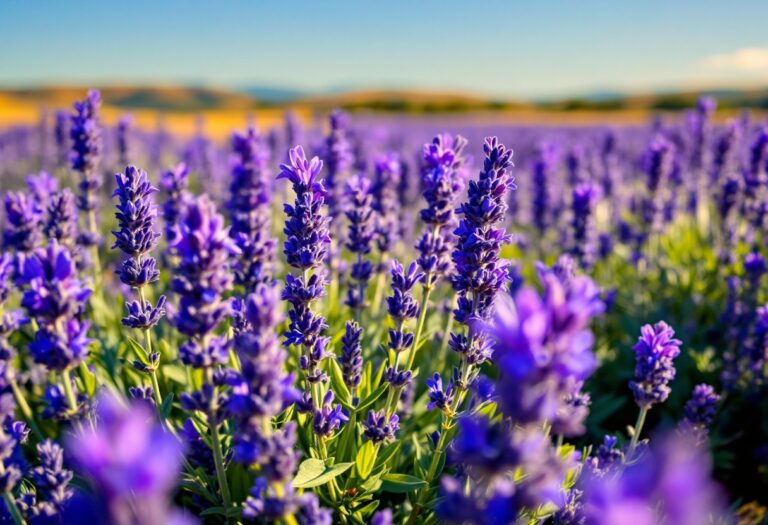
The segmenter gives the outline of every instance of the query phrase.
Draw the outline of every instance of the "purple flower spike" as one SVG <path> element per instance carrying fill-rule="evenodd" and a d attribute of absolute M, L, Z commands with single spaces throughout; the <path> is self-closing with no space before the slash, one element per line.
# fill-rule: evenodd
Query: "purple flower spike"
<path fill-rule="evenodd" d="M 321 408 L 314 412 L 313 427 L 316 434 L 322 437 L 330 437 L 334 432 L 340 428 L 342 424 L 348 421 L 347 415 L 343 413 L 341 405 L 332 405 L 334 398 L 333 392 L 329 390 L 325 395 Z"/>
<path fill-rule="evenodd" d="M 679 355 L 682 342 L 674 337 L 675 333 L 673 329 L 662 320 L 654 325 L 644 325 L 641 329 L 641 335 L 633 349 L 636 355 L 635 379 L 629 383 L 637 404 L 641 407 L 650 408 L 653 404 L 665 401 L 671 392 L 669 384 L 675 377 L 674 359 Z"/>
<path fill-rule="evenodd" d="M 371 410 L 368 415 L 367 418 L 363 423 L 364 430 L 363 434 L 375 444 L 394 440 L 399 429 L 399 417 L 394 413 L 387 419 L 386 415 L 384 410 L 376 411 Z"/>

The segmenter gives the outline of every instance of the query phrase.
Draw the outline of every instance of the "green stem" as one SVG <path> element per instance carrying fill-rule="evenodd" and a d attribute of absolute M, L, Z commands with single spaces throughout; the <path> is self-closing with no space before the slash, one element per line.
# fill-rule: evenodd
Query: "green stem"
<path fill-rule="evenodd" d="M 634 427 L 634 431 L 631 440 L 627 457 L 628 460 L 631 460 L 636 447 L 638 443 L 641 432 L 644 425 L 648 410 L 648 407 L 644 406 L 640 408 L 637 420 Z"/>
<path fill-rule="evenodd" d="M 232 504 L 227 479 L 218 427 L 215 416 L 213 412 L 208 412 L 208 424 L 210 429 L 216 474 L 218 480 L 224 507 L 227 514 Z M 212 376 L 214 370 L 207 368 L 208 381 L 213 385 Z M 231 522 L 231 518 L 227 515 L 227 522 Z"/>
<path fill-rule="evenodd" d="M 157 377 L 157 373 L 154 367 L 154 363 L 152 363 L 151 377 L 154 394 L 154 396 L 158 411 L 161 409 L 162 403 L 162 396 L 160 391 L 159 382 Z M 148 358 L 151 356 L 153 350 L 151 339 L 151 333 L 149 328 L 144 329 L 145 345 L 145 352 Z M 139 291 L 140 298 L 142 305 L 146 302 L 144 288 L 140 286 Z"/>
<path fill-rule="evenodd" d="M 17 507 L 15 501 L 13 497 L 8 491 L 3 494 L 3 499 L 8 510 L 10 514 L 15 525 L 26 525 L 26 522 Z"/>
<path fill-rule="evenodd" d="M 94 244 L 91 248 L 92 255 L 92 261 L 91 261 L 93 268 L 95 281 L 94 286 L 101 288 L 100 284 L 101 268 L 100 260 L 99 256 L 98 245 Z M 87 216 L 89 233 L 95 233 L 98 231 L 95 212 L 94 210 L 89 210 Z"/>
<path fill-rule="evenodd" d="M 10 383 L 16 402 L 29 425 L 38 440 L 41 441 L 45 439 L 34 417 L 34 415 L 23 393 L 17 383 L 15 377 L 11 377 Z"/>
<path fill-rule="evenodd" d="M 72 413 L 76 413 L 78 410 L 77 398 L 72 387 L 72 382 L 69 369 L 62 370 L 62 379 L 64 386 L 65 393 L 69 403 Z"/>
<path fill-rule="evenodd" d="M 371 313 L 374 318 L 378 315 L 382 301 L 384 288 L 386 281 L 386 272 L 381 270 L 381 267 L 385 259 L 386 252 L 380 254 L 379 267 L 375 288 L 373 302 L 371 306 Z"/>
<path fill-rule="evenodd" d="M 414 338 L 414 342 L 409 350 L 408 357 L 406 364 L 406 369 L 411 371 L 415 358 L 415 353 L 420 344 L 420 341 L 425 323 L 431 291 L 433 287 L 433 284 L 425 284 L 422 288 L 422 298 L 420 306 L 420 310 L 417 327 Z M 430 275 L 425 276 L 426 282 L 430 281 Z"/>

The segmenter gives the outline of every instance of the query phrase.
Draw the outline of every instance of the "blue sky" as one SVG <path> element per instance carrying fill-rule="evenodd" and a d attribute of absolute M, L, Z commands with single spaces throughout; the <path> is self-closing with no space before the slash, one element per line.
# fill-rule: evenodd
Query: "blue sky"
<path fill-rule="evenodd" d="M 342 88 L 412 88 L 474 91 L 502 97 L 546 97 L 614 89 L 633 91 L 699 86 L 768 85 L 768 2 L 755 0 L 729 2 L 705 0 L 650 1 L 463 1 L 446 0 L 334 1 L 154 0 L 110 1 L 0 0 L 0 86 L 58 83 L 179 83 L 237 87 L 254 85 L 279 86 L 314 91 Z"/>

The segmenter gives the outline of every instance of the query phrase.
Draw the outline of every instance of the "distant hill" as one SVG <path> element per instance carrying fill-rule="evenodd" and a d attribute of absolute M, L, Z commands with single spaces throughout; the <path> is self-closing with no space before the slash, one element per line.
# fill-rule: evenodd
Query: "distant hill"
<path fill-rule="evenodd" d="M 352 111 L 363 110 L 412 113 L 455 113 L 479 111 L 545 111 L 552 112 L 641 110 L 646 111 L 675 111 L 692 107 L 698 97 L 704 94 L 716 96 L 722 109 L 731 109 L 741 107 L 768 110 L 768 89 L 727 89 L 639 94 L 629 95 L 605 91 L 579 97 L 539 101 L 521 101 L 509 99 L 496 99 L 474 94 L 447 92 L 408 90 L 363 90 L 343 91 L 324 94 L 313 94 L 294 89 L 275 87 L 251 87 L 240 90 L 205 87 L 163 86 L 106 86 L 101 88 L 105 104 L 118 109 L 178 112 L 202 112 L 214 110 L 245 111 L 268 107 L 277 108 L 288 106 L 321 111 L 336 107 Z M 87 88 L 83 86 L 40 87 L 0 89 L 0 95 L 6 100 L 51 107 L 69 107 L 73 101 L 82 97 Z"/>

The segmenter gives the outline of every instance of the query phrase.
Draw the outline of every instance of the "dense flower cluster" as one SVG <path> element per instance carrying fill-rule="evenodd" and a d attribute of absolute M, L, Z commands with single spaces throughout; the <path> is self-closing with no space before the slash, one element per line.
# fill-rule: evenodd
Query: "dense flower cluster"
<path fill-rule="evenodd" d="M 671 390 L 669 384 L 675 377 L 674 359 L 679 355 L 682 342 L 674 338 L 675 332 L 666 322 L 661 321 L 653 325 L 644 325 L 641 330 L 641 335 L 633 349 L 636 357 L 635 379 L 629 383 L 636 402 L 641 407 L 650 408 L 653 404 L 663 402 L 667 399 Z"/>
<path fill-rule="evenodd" d="M 233 166 L 230 187 L 230 198 L 227 203 L 232 225 L 230 233 L 241 252 L 235 267 L 236 282 L 247 290 L 251 290 L 259 283 L 268 281 L 272 275 L 276 243 L 271 237 L 271 178 L 268 172 L 269 153 L 265 143 L 251 126 L 245 134 L 235 133 L 232 138 L 233 149 L 237 156 L 237 160 Z"/>

